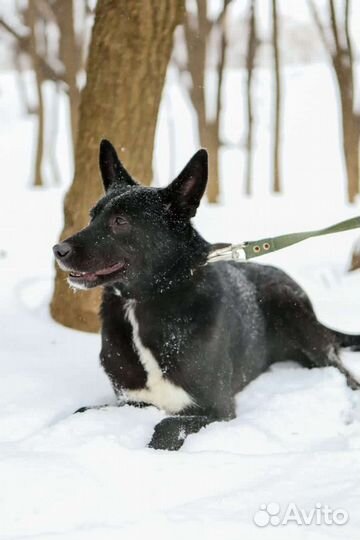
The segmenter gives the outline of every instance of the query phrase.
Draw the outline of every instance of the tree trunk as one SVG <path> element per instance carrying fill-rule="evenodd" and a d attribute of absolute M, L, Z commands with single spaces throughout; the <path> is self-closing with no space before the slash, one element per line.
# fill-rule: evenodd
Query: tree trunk
<path fill-rule="evenodd" d="M 348 201 L 353 203 L 359 191 L 359 154 L 360 132 L 360 118 L 356 110 L 356 104 L 354 88 L 354 67 L 353 50 L 350 33 L 350 0 L 346 0 L 342 4 L 344 11 L 343 16 L 340 20 L 333 0 L 328 0 L 329 19 L 331 32 L 329 38 L 321 21 L 318 10 L 312 0 L 308 0 L 310 9 L 324 46 L 330 57 L 335 74 L 340 97 L 342 121 L 342 132 L 343 138 L 342 142 L 344 159 L 347 177 Z"/>
<path fill-rule="evenodd" d="M 349 271 L 360 270 L 360 240 L 358 240 L 355 244 L 353 248 L 353 249 Z"/>
<path fill-rule="evenodd" d="M 45 125 L 44 104 L 42 90 L 42 77 L 41 68 L 37 52 L 36 27 L 36 19 L 35 8 L 33 4 L 29 4 L 28 13 L 30 30 L 29 47 L 34 73 L 37 98 L 38 128 L 36 142 L 36 151 L 33 186 L 41 186 L 44 184 L 42 174 L 42 165 L 44 149 Z"/>
<path fill-rule="evenodd" d="M 252 176 L 253 154 L 253 107 L 252 90 L 253 73 L 255 65 L 255 60 L 257 44 L 255 9 L 255 0 L 251 0 L 250 4 L 249 27 L 249 31 L 247 55 L 246 61 L 247 71 L 246 96 L 247 96 L 247 133 L 246 142 L 247 154 L 245 170 L 245 191 L 247 195 L 250 195 L 252 191 L 252 186 L 253 180 Z"/>
<path fill-rule="evenodd" d="M 44 151 L 44 139 L 45 133 L 44 124 L 45 120 L 44 115 L 44 105 L 42 91 L 42 85 L 40 75 L 35 66 L 34 67 L 34 74 L 36 82 L 37 103 L 38 103 L 37 109 L 38 111 L 37 118 L 38 116 L 38 128 L 36 140 L 36 151 L 35 160 L 34 175 L 33 186 L 43 186 L 44 184 L 42 173 L 42 163 Z"/>
<path fill-rule="evenodd" d="M 73 0 L 58 0 L 54 7 L 55 12 L 60 31 L 60 57 L 65 69 L 64 77 L 67 84 L 67 90 L 69 101 L 71 128 L 73 143 L 74 149 L 75 147 L 77 136 L 80 94 L 77 84 L 77 75 L 79 68 L 78 63 L 79 57 L 78 46 L 74 24 L 74 13 Z"/>
<path fill-rule="evenodd" d="M 196 112 L 200 144 L 209 151 L 209 178 L 207 188 L 207 197 L 209 203 L 218 203 L 220 192 L 219 172 L 220 126 L 222 88 L 224 73 L 226 49 L 226 41 L 224 20 L 229 0 L 224 0 L 222 10 L 217 21 L 211 22 L 208 18 L 206 0 L 197 0 L 197 8 L 196 27 L 192 23 L 192 17 L 189 12 L 184 25 L 187 50 L 187 65 L 192 81 L 192 87 L 190 93 L 192 104 Z M 220 33 L 219 57 L 217 64 L 217 85 L 215 91 L 215 119 L 209 119 L 207 113 L 205 83 L 207 64 L 207 49 L 211 30 L 217 26 Z"/>
<path fill-rule="evenodd" d="M 206 112 L 205 87 L 206 57 L 206 52 L 208 36 L 210 31 L 210 24 L 207 18 L 207 3 L 203 0 L 198 0 L 197 4 L 198 10 L 196 22 L 196 27 L 192 27 L 190 13 L 187 13 L 186 21 L 184 26 L 187 50 L 187 66 L 191 76 L 192 82 L 190 93 L 191 102 L 196 112 L 199 137 L 201 145 L 206 147 L 207 144 L 205 140 L 206 136 L 207 123 Z"/>
<path fill-rule="evenodd" d="M 87 224 L 89 209 L 103 193 L 98 171 L 98 150 L 100 140 L 105 137 L 112 141 L 125 165 L 135 177 L 149 184 L 152 177 L 152 164 L 153 146 L 157 117 L 166 70 L 172 47 L 172 37 L 175 26 L 180 22 L 183 10 L 183 1 L 177 0 L 156 3 L 146 0 L 133 0 L 129 3 L 116 0 L 101 0 L 97 5 L 95 21 L 88 62 L 87 84 L 82 95 L 75 158 L 75 178 L 65 200 L 65 226 L 60 238 L 68 237 Z M 55 320 L 69 327 L 87 331 L 97 331 L 99 327 L 98 311 L 100 291 L 87 291 L 74 294 L 67 285 L 64 274 L 57 269 L 54 293 L 51 304 L 51 313 Z"/>
<path fill-rule="evenodd" d="M 343 146 L 345 165 L 347 176 L 347 180 L 348 202 L 353 203 L 359 190 L 359 153 L 358 155 L 360 127 L 358 116 L 354 110 L 353 95 L 352 91 L 353 85 L 352 67 L 347 64 L 344 65 L 341 58 L 334 60 L 334 68 L 338 83 L 341 105 Z"/>
<path fill-rule="evenodd" d="M 359 129 L 357 125 L 356 119 L 353 114 L 347 115 L 343 108 L 343 122 L 344 144 L 344 152 L 348 181 L 348 199 L 350 203 L 354 203 L 359 190 L 359 158 L 358 154 L 359 150 Z"/>
<path fill-rule="evenodd" d="M 207 193 L 209 203 L 216 203 L 219 201 L 220 191 L 220 177 L 219 154 L 221 145 L 220 132 L 220 124 L 222 105 L 222 90 L 224 75 L 226 50 L 227 46 L 225 31 L 225 24 L 223 23 L 220 30 L 221 31 L 219 59 L 217 69 L 216 107 L 215 114 L 215 118 L 213 121 L 209 121 L 207 127 L 208 131 L 209 167 L 209 177 Z M 228 0 L 225 0 L 222 13 L 225 18 L 226 8 L 227 10 Z"/>
<path fill-rule="evenodd" d="M 273 46 L 274 64 L 275 86 L 275 110 L 274 129 L 273 152 L 273 191 L 277 193 L 281 192 L 280 165 L 280 141 L 281 105 L 281 94 L 280 71 L 279 44 L 278 43 L 278 23 L 277 0 L 272 0 L 273 37 L 272 38 Z"/>
<path fill-rule="evenodd" d="M 331 25 L 335 47 L 332 57 L 332 61 L 338 84 L 341 104 L 342 124 L 344 157 L 348 183 L 348 199 L 350 203 L 353 203 L 358 192 L 359 180 L 359 158 L 358 153 L 359 131 L 359 124 L 357 115 L 355 111 L 354 92 L 353 55 L 349 27 L 349 1 L 346 0 L 344 6 L 344 18 L 342 26 L 339 23 L 333 0 L 329 0 L 329 6 Z"/>
<path fill-rule="evenodd" d="M 216 121 L 210 122 L 208 121 L 201 136 L 201 143 L 208 151 L 209 160 L 208 167 L 208 173 L 207 196 L 209 203 L 217 203 L 219 198 L 219 150 L 218 125 Z"/>

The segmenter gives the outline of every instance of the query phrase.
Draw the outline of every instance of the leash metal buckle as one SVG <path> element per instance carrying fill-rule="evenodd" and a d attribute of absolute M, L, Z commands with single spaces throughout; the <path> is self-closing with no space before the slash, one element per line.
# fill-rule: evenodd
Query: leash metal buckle
<path fill-rule="evenodd" d="M 206 264 L 222 261 L 234 261 L 238 262 L 242 261 L 246 261 L 246 254 L 244 249 L 246 245 L 246 242 L 234 245 L 229 245 L 225 247 L 217 249 L 213 251 L 209 254 L 207 259 Z"/>
<path fill-rule="evenodd" d="M 240 244 L 233 245 L 229 244 L 214 244 L 213 249 L 208 256 L 205 265 L 213 262 L 224 261 L 246 261 L 250 259 L 280 250 L 303 241 L 309 238 L 337 233 L 344 231 L 360 228 L 360 215 L 323 229 L 297 233 L 287 234 L 271 238 L 267 238 L 256 241 L 244 242 Z"/>

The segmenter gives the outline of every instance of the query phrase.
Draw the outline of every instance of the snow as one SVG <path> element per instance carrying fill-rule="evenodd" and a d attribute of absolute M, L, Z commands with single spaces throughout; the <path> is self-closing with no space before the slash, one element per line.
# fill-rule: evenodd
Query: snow
<path fill-rule="evenodd" d="M 146 449 L 155 425 L 165 414 L 153 408 L 112 407 L 71 415 L 80 406 L 115 402 L 110 384 L 99 365 L 100 337 L 63 328 L 50 319 L 48 307 L 54 273 L 51 247 L 58 237 L 62 221 L 62 202 L 65 186 L 69 184 L 72 166 L 67 156 L 66 123 L 62 120 L 57 146 L 65 180 L 62 186 L 37 190 L 29 188 L 29 171 L 33 149 L 34 119 L 21 116 L 12 73 L 0 74 L 0 147 L 2 168 L 0 226 L 1 331 L 0 394 L 0 538 L 86 540 L 191 538 L 258 539 L 319 539 L 344 538 L 351 540 L 359 537 L 360 463 L 360 393 L 351 391 L 335 368 L 307 370 L 292 362 L 274 366 L 237 396 L 237 418 L 231 422 L 212 424 L 186 440 L 182 449 L 176 453 Z M 243 146 L 222 149 L 223 187 L 222 204 L 215 208 L 203 204 L 195 223 L 209 240 L 237 241 L 329 225 L 359 213 L 359 206 L 348 207 L 344 201 L 344 172 L 338 145 L 339 130 L 331 73 L 322 63 L 304 68 L 287 67 L 283 163 L 285 195 L 274 197 L 262 192 L 269 183 L 269 84 L 267 70 L 258 70 L 257 79 L 259 98 L 254 198 L 247 198 L 242 195 Z M 360 234 L 354 231 L 307 242 L 262 259 L 285 269 L 303 285 L 311 297 L 321 321 L 342 331 L 360 332 L 360 272 L 346 273 L 352 245 Z M 195 137 L 191 137 L 193 116 L 174 76 L 170 74 L 160 115 L 155 158 L 156 184 L 163 185 L 185 162 L 197 145 Z M 279 503 L 283 514 L 290 502 L 309 511 L 317 504 L 343 509 L 350 515 L 346 525 L 271 525 L 260 529 L 252 520 L 262 504 Z M 224 140 L 238 145 L 243 119 L 236 118 L 228 105 L 224 125 Z M 238 72 L 226 73 L 226 92 L 236 109 L 243 76 Z M 344 353 L 343 361 L 360 380 L 360 353 Z M 170 159 L 169 114 L 173 114 L 175 155 Z"/>

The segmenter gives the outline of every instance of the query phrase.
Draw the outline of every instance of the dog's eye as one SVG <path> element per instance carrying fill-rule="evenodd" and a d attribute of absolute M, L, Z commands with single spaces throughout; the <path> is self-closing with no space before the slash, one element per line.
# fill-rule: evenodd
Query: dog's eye
<path fill-rule="evenodd" d="M 122 229 L 128 225 L 128 221 L 122 216 L 116 216 L 112 218 L 111 222 L 111 226 L 113 230 L 117 231 L 121 229 Z"/>
<path fill-rule="evenodd" d="M 127 220 L 121 216 L 116 216 L 114 220 L 115 224 L 118 225 L 122 225 L 127 224 Z"/>

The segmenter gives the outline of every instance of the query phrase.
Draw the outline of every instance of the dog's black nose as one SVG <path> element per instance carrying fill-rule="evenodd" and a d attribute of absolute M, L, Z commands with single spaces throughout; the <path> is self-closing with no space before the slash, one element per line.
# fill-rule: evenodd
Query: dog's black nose
<path fill-rule="evenodd" d="M 63 242 L 58 244 L 53 247 L 53 251 L 56 258 L 61 259 L 63 259 L 69 256 L 72 250 L 70 244 L 66 242 Z"/>

